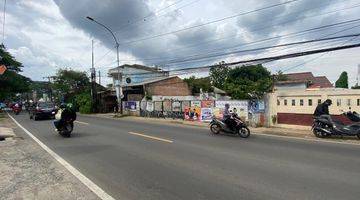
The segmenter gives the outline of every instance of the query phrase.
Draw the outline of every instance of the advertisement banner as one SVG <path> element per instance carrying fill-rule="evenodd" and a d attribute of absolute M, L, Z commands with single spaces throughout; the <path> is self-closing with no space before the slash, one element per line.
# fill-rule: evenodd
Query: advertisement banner
<path fill-rule="evenodd" d="M 154 103 L 150 101 L 148 101 L 146 106 L 146 110 L 150 112 L 154 111 Z"/>
<path fill-rule="evenodd" d="M 136 111 L 137 109 L 137 102 L 135 101 L 129 101 L 125 102 L 125 109 L 132 111 Z"/>
<path fill-rule="evenodd" d="M 185 112 L 186 108 L 190 107 L 190 101 L 182 101 L 182 106 L 181 104 L 182 108 L 182 111 Z"/>
<path fill-rule="evenodd" d="M 173 101 L 175 102 L 172 102 L 172 111 L 179 112 L 181 111 L 181 102 L 177 101 Z"/>
<path fill-rule="evenodd" d="M 204 100 L 206 101 L 201 101 L 201 107 L 204 108 L 210 108 L 214 107 L 214 101 L 208 100 Z"/>
<path fill-rule="evenodd" d="M 163 103 L 163 111 L 171 111 L 172 103 L 170 100 L 164 100 Z"/>
<path fill-rule="evenodd" d="M 249 112 L 254 113 L 261 113 L 265 112 L 265 104 L 263 100 L 257 100 L 255 101 L 250 101 L 249 104 L 249 109 L 248 107 Z"/>
<path fill-rule="evenodd" d="M 185 109 L 184 116 L 185 120 L 194 121 L 200 121 L 201 119 L 201 108 L 199 107 L 188 107 L 186 108 Z"/>
<path fill-rule="evenodd" d="M 225 107 L 225 104 L 229 104 L 230 108 L 231 111 L 235 111 L 238 115 L 238 116 L 243 118 L 246 120 L 248 120 L 248 101 L 246 100 L 240 100 L 236 101 L 216 101 L 215 103 L 215 107 L 220 110 L 213 110 L 215 111 L 214 113 L 216 117 L 222 117 L 222 114 Z M 217 113 L 218 115 L 218 116 L 216 115 Z"/>
<path fill-rule="evenodd" d="M 192 108 L 197 107 L 201 108 L 201 101 L 191 101 L 191 107 L 194 107 Z"/>
<path fill-rule="evenodd" d="M 163 105 L 161 101 L 155 101 L 154 103 L 155 111 L 162 111 L 162 105 Z"/>
<path fill-rule="evenodd" d="M 213 114 L 212 113 L 212 108 L 201 108 L 201 121 L 211 121 L 212 119 Z"/>

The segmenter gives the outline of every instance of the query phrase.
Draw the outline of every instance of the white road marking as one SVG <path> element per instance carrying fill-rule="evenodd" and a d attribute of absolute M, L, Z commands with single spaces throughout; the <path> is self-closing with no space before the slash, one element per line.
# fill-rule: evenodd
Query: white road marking
<path fill-rule="evenodd" d="M 78 121 L 73 121 L 76 123 L 87 125 L 89 125 L 89 123 Z"/>
<path fill-rule="evenodd" d="M 36 142 L 46 151 L 55 159 L 77 178 L 86 186 L 97 195 L 100 199 L 105 200 L 115 200 L 113 197 L 108 194 L 93 182 L 74 167 L 61 157 L 53 151 L 38 139 L 30 132 L 26 129 L 19 123 L 9 114 L 7 113 L 12 120 L 26 133 Z"/>
<path fill-rule="evenodd" d="M 139 133 L 131 132 L 129 132 L 129 134 L 135 135 L 143 137 L 152 139 L 165 142 L 172 143 L 174 142 L 171 140 L 169 140 L 157 137 L 147 135 Z"/>

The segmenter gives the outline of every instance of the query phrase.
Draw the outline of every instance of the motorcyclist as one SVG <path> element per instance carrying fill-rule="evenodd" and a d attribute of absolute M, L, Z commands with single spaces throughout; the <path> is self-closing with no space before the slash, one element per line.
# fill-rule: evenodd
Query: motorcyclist
<path fill-rule="evenodd" d="M 235 123 L 236 123 L 232 117 L 232 115 L 229 110 L 230 107 L 229 104 L 225 104 L 225 108 L 223 114 L 223 120 L 226 125 L 227 125 L 229 129 L 233 131 L 235 128 Z"/>
<path fill-rule="evenodd" d="M 327 99 L 326 101 L 321 104 L 320 104 L 317 106 L 313 115 L 315 116 L 313 117 L 320 117 L 328 119 L 330 121 L 332 120 L 329 113 L 329 106 L 333 105 L 332 104 L 332 100 L 331 99 Z"/>
<path fill-rule="evenodd" d="M 60 130 L 64 125 L 66 121 L 67 122 L 70 121 L 71 123 L 76 120 L 76 113 L 73 109 L 71 104 L 68 105 L 64 103 L 62 103 L 59 108 L 58 112 L 56 115 L 57 120 L 54 121 L 54 124 L 56 128 L 56 130 Z"/>
<path fill-rule="evenodd" d="M 329 99 L 326 100 L 321 104 L 318 105 L 315 110 L 314 115 L 316 117 L 318 117 L 322 115 L 329 115 L 329 106 L 333 105 L 332 104 L 332 101 Z"/>

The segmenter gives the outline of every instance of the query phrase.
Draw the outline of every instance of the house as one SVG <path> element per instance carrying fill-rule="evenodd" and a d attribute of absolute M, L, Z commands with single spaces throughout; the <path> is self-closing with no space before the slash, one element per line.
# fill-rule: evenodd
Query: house
<path fill-rule="evenodd" d="M 342 112 L 350 110 L 360 112 L 360 90 L 339 88 L 309 88 L 305 89 L 300 89 L 278 90 L 267 95 L 267 99 L 268 115 L 269 125 L 278 125 L 282 126 L 287 125 L 294 125 L 311 126 L 313 119 L 313 114 L 317 105 L 323 102 L 327 99 L 331 99 L 333 103 L 329 108 L 330 114 L 336 118 L 346 123 L 347 120 L 343 117 Z"/>
<path fill-rule="evenodd" d="M 284 74 L 284 76 L 288 79 L 284 81 L 278 81 L 275 85 L 275 89 L 278 90 L 302 89 L 313 88 L 332 88 L 334 87 L 328 79 L 324 76 L 315 76 L 310 72 L 303 72 L 299 73 L 294 73 Z"/>
<path fill-rule="evenodd" d="M 169 72 L 161 70 L 160 68 L 156 67 L 149 67 L 137 64 L 131 65 L 126 64 L 115 68 L 113 68 L 108 71 L 108 75 L 113 78 L 113 86 L 115 86 L 117 81 L 120 80 L 120 85 L 132 84 L 136 84 L 147 81 L 159 78 L 165 77 L 169 77 Z"/>

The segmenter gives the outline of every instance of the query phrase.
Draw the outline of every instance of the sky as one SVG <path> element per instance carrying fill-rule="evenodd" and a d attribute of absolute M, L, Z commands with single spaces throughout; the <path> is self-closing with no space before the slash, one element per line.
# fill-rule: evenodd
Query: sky
<path fill-rule="evenodd" d="M 119 48 L 120 64 L 142 64 L 150 66 L 160 66 L 166 70 L 178 68 L 194 67 L 217 63 L 223 60 L 227 62 L 284 54 L 339 45 L 359 43 L 360 37 L 349 38 L 330 42 L 239 53 L 235 51 L 315 39 L 360 33 L 360 21 L 353 22 L 330 27 L 328 25 L 360 18 L 360 0 L 293 0 L 271 0 L 267 1 L 257 0 L 250 1 L 236 0 L 92 0 L 7 0 L 4 43 L 9 52 L 19 61 L 23 63 L 23 74 L 34 80 L 44 80 L 44 77 L 54 75 L 59 68 L 69 68 L 89 73 L 91 65 L 91 41 L 94 40 L 94 57 L 96 70 L 100 71 L 103 85 L 111 81 L 107 76 L 107 70 L 116 66 L 116 58 L 115 43 L 111 35 L 102 27 L 85 18 L 90 16 L 112 29 L 120 44 Z M 273 72 L 281 70 L 287 73 L 310 71 L 317 75 L 325 75 L 334 83 L 342 71 L 348 71 L 350 85 L 355 84 L 358 64 L 360 64 L 359 52 L 360 48 L 339 51 L 266 63 L 263 65 Z M 303 34 L 293 34 L 298 32 L 319 27 L 328 27 Z M 205 71 L 194 75 L 205 76 Z M 1 17 L 1 25 L 5 22 Z M 2 6 L 5 0 L 0 0 Z"/>

